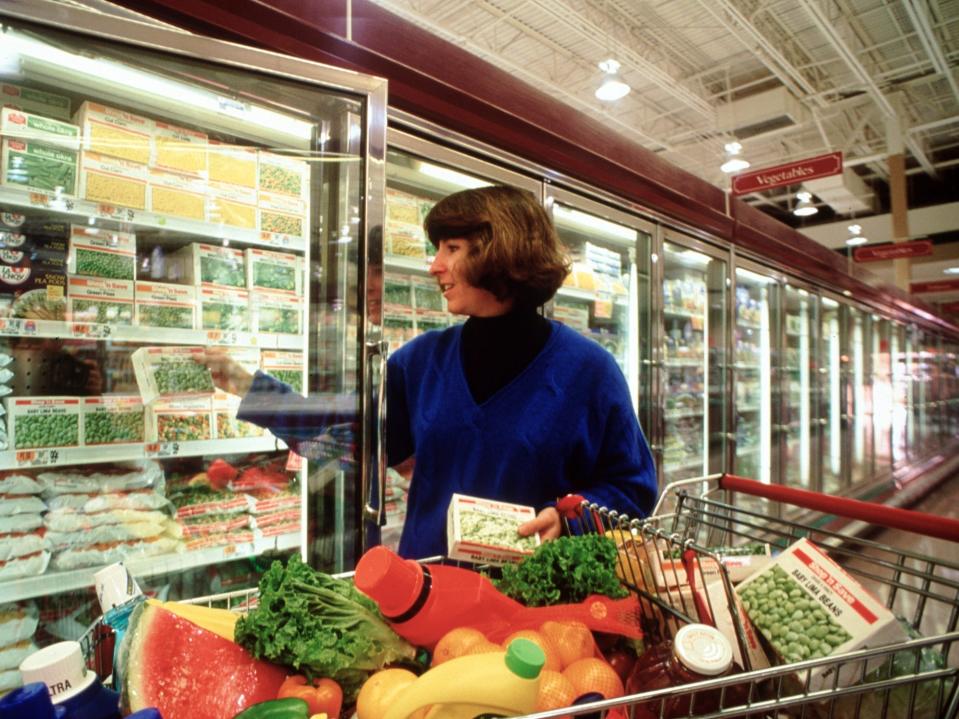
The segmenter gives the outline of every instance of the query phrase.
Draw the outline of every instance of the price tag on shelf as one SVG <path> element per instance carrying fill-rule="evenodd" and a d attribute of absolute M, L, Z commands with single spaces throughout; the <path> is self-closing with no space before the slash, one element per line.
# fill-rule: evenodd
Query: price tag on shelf
<path fill-rule="evenodd" d="M 20 450 L 16 452 L 15 458 L 17 467 L 29 467 L 46 466 L 56 464 L 60 458 L 60 450 L 56 449 L 40 449 L 38 450 Z"/>
<path fill-rule="evenodd" d="M 44 193 L 32 192 L 29 195 L 29 201 L 32 206 L 47 208 L 50 206 L 50 197 Z"/>
<path fill-rule="evenodd" d="M 234 331 L 227 331 L 211 330 L 207 332 L 207 339 L 208 343 L 218 345 L 234 345 L 238 344 L 238 334 Z"/>
<path fill-rule="evenodd" d="M 145 445 L 145 453 L 147 457 L 154 458 L 165 458 L 178 456 L 181 450 L 180 442 L 158 442 L 156 443 L 149 443 Z"/>
<path fill-rule="evenodd" d="M 71 327 L 72 336 L 79 338 L 109 338 L 112 334 L 112 329 L 111 325 L 101 324 L 73 323 L 72 322 Z"/>

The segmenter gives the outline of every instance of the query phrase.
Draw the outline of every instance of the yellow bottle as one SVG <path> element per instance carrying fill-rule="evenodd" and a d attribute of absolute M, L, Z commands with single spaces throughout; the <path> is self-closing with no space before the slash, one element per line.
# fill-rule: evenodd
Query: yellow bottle
<path fill-rule="evenodd" d="M 383 719 L 407 719 L 424 707 L 431 706 L 428 719 L 470 719 L 487 714 L 513 716 L 534 713 L 539 689 L 539 676 L 545 661 L 544 652 L 534 643 L 525 639 L 516 639 L 509 644 L 506 651 L 471 655 L 451 659 L 427 671 L 402 691 Z"/>

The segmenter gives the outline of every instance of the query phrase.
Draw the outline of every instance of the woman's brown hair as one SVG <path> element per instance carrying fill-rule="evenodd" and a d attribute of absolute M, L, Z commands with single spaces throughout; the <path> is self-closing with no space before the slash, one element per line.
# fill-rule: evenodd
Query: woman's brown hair
<path fill-rule="evenodd" d="M 518 305 L 537 306 L 549 301 L 562 284 L 570 269 L 570 263 L 562 248 L 554 226 L 548 214 L 531 192 L 510 186 L 491 186 L 458 192 L 441 199 L 425 217 L 424 226 L 431 243 L 438 248 L 440 241 L 456 238 L 471 240 L 469 253 L 463 262 L 463 277 L 473 286 L 488 290 L 500 300 L 513 299 Z"/>

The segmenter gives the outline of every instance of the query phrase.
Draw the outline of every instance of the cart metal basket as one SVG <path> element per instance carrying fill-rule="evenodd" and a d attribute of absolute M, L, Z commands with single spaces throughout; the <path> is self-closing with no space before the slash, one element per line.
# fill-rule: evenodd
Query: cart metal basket
<path fill-rule="evenodd" d="M 754 719 L 850 719 L 862 717 L 957 719 L 959 709 L 959 521 L 773 485 L 725 474 L 673 483 L 664 494 L 651 517 L 639 520 L 576 498 L 559 503 L 567 532 L 608 534 L 617 544 L 620 578 L 639 596 L 643 632 L 648 644 L 671 637 L 683 624 L 698 621 L 719 625 L 724 621 L 738 643 L 743 671 L 729 676 L 529 715 L 526 719 L 556 719 L 575 716 L 602 719 L 648 719 L 666 716 L 699 717 L 750 717 Z M 896 645 L 787 661 L 766 650 L 774 666 L 757 668 L 749 660 L 750 627 L 745 615 L 730 609 L 735 606 L 734 585 L 720 552 L 758 542 L 780 551 L 803 537 L 821 549 L 884 603 L 917 637 Z M 893 528 L 913 533 L 917 542 L 930 536 L 946 541 L 942 558 L 843 534 L 832 529 L 837 518 L 865 523 L 868 528 Z M 256 602 L 255 588 L 197 598 L 186 601 L 244 611 Z M 658 582 L 647 571 L 654 550 L 678 559 L 668 571 L 677 575 Z M 832 667 L 832 683 L 815 689 L 809 678 L 822 667 Z M 855 671 L 854 682 L 839 684 L 841 669 Z M 682 571 L 697 591 L 680 591 Z M 712 582 L 696 587 L 696 578 L 712 576 Z M 803 522 L 791 520 L 801 511 Z"/>

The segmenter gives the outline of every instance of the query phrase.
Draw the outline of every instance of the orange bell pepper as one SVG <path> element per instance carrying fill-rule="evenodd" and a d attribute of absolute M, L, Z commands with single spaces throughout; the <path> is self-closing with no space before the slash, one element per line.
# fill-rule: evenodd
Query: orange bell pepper
<path fill-rule="evenodd" d="M 341 710 L 343 701 L 343 695 L 341 687 L 333 680 L 328 678 L 314 679 L 311 685 L 303 675 L 293 675 L 287 677 L 281 686 L 278 693 L 277 698 L 283 698 L 292 697 L 301 699 L 307 702 L 310 715 L 326 713 L 330 719 L 337 719 Z"/>

